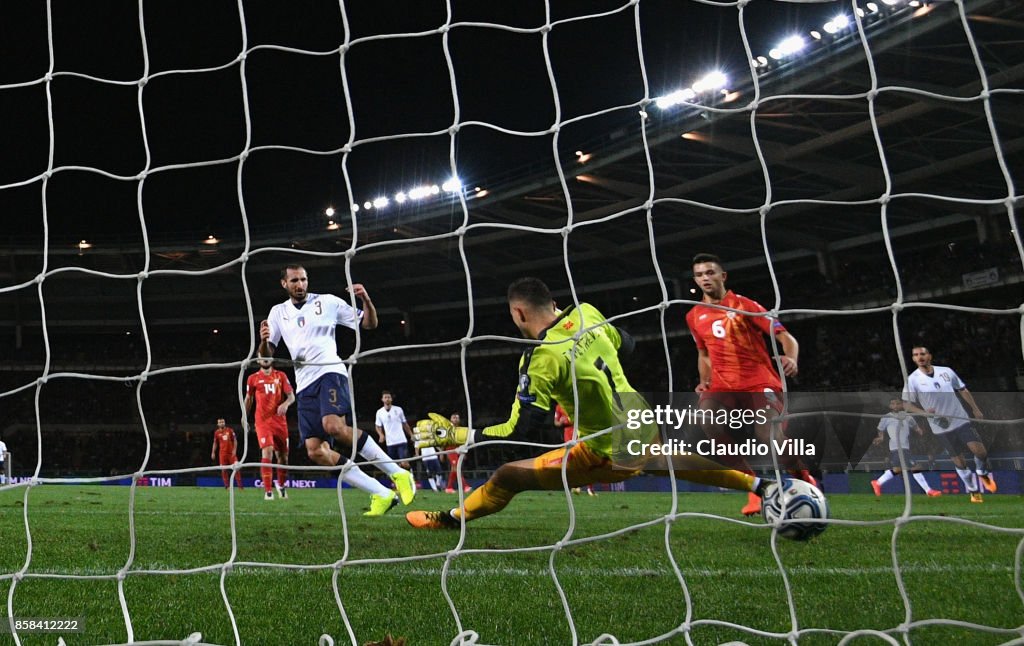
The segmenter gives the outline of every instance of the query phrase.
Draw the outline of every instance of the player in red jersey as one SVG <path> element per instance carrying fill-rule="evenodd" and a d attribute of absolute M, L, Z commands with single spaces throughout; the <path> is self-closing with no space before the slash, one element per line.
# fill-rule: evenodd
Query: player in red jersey
<path fill-rule="evenodd" d="M 695 256 L 692 263 L 694 280 L 703 293 L 702 303 L 695 306 L 686 314 L 686 322 L 697 346 L 699 383 L 695 389 L 700 395 L 700 409 L 768 409 L 769 415 L 767 423 L 754 425 L 754 433 L 759 441 L 767 443 L 771 438 L 771 422 L 782 410 L 782 382 L 767 351 L 764 337 L 774 335 L 783 353 L 779 360 L 785 377 L 794 377 L 798 372 L 799 343 L 778 320 L 767 316 L 753 316 L 711 306 L 718 305 L 742 312 L 765 313 L 766 309 L 754 300 L 736 294 L 725 287 L 727 275 L 718 256 L 702 253 Z M 719 425 L 705 424 L 704 431 L 718 442 L 732 442 L 727 429 Z M 752 494 L 741 511 L 745 516 L 760 513 L 761 499 Z M 798 472 L 799 476 L 813 483 L 813 478 L 797 464 L 779 457 L 784 466 Z M 735 456 L 733 467 L 752 473 L 744 457 Z"/>
<path fill-rule="evenodd" d="M 457 493 L 456 488 L 458 483 L 457 472 L 459 453 L 455 451 L 452 451 L 447 454 L 449 462 L 450 469 L 445 493 Z M 461 417 L 459 412 L 453 412 L 450 417 L 450 421 L 454 427 L 461 426 Z M 468 492 L 472 491 L 472 487 L 464 481 L 464 492 Z"/>
<path fill-rule="evenodd" d="M 217 427 L 214 432 L 214 437 L 211 452 L 211 461 L 219 459 L 220 466 L 230 466 L 238 461 L 237 452 L 237 444 L 234 430 L 226 425 L 224 418 L 218 418 Z M 225 468 L 222 472 L 222 477 L 225 489 L 229 487 L 229 470 Z M 236 471 L 235 475 L 238 488 L 243 489 L 240 472 Z"/>
<path fill-rule="evenodd" d="M 280 465 L 288 465 L 289 440 L 286 416 L 288 409 L 296 399 L 290 382 L 286 374 L 273 368 L 271 359 L 258 359 L 260 369 L 248 377 L 244 404 L 247 412 L 251 410 L 254 402 L 256 407 L 255 424 L 256 432 L 261 452 L 261 478 L 263 482 L 264 500 L 273 500 L 273 495 L 271 490 L 272 482 L 280 498 L 287 498 L 287 493 L 285 489 L 286 471 L 282 466 L 277 467 L 277 478 L 275 483 L 273 477 L 272 460 Z"/>

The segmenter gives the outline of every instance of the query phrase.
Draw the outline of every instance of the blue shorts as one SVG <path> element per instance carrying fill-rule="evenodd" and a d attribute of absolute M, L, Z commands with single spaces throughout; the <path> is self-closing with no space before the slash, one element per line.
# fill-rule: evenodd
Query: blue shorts
<path fill-rule="evenodd" d="M 424 467 L 428 472 L 433 473 L 439 474 L 443 471 L 439 460 L 436 456 L 432 457 L 428 456 L 423 458 L 422 462 Z"/>
<path fill-rule="evenodd" d="M 386 445 L 386 452 L 390 458 L 395 461 L 406 460 L 413 456 L 407 443 L 403 443 L 401 444 L 390 444 Z"/>
<path fill-rule="evenodd" d="M 958 455 L 970 453 L 968 443 L 973 442 L 981 442 L 981 438 L 970 422 L 945 433 L 935 435 L 951 457 Z"/>
<path fill-rule="evenodd" d="M 337 415 L 345 418 L 351 411 L 348 378 L 338 373 L 328 373 L 321 376 L 309 386 L 296 394 L 300 436 L 303 443 L 309 438 L 317 438 L 333 444 L 333 439 L 324 431 L 322 417 L 329 415 Z"/>

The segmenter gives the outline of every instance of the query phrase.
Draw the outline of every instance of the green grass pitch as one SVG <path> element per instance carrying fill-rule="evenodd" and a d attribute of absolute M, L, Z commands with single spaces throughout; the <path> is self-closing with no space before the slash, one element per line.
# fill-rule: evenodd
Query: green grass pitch
<path fill-rule="evenodd" d="M 763 526 L 738 522 L 739 494 L 680 494 L 677 519 L 666 522 L 673 503 L 671 494 L 617 493 L 572 497 L 576 512 L 573 540 L 611 534 L 606 538 L 550 548 L 564 538 L 571 520 L 564 492 L 522 494 L 502 513 L 470 524 L 461 553 L 448 559 L 445 584 L 463 625 L 487 644 L 572 644 L 572 634 L 550 567 L 554 567 L 581 644 L 612 634 L 622 643 L 655 639 L 689 624 L 692 642 L 709 645 L 737 639 L 752 645 L 786 643 L 719 624 L 727 621 L 774 634 L 793 630 L 785 585 L 771 550 L 771 532 Z M 314 644 L 324 632 L 342 644 L 350 642 L 331 586 L 337 561 L 337 588 L 358 643 L 381 639 L 386 632 L 409 638 L 409 645 L 449 644 L 459 629 L 442 591 L 441 570 L 460 539 L 459 532 L 417 531 L 407 526 L 401 506 L 378 520 L 360 516 L 368 496 L 345 489 L 346 543 L 336 491 L 292 490 L 290 500 L 263 501 L 261 491 L 236 492 L 235 544 L 226 490 L 182 488 L 138 488 L 135 501 L 135 550 L 131 570 L 156 570 L 158 574 L 128 574 L 123 586 L 136 640 L 181 639 L 198 630 L 206 643 L 235 644 L 235 637 L 221 591 L 222 565 L 234 555 L 235 564 L 222 580 L 243 644 Z M 68 646 L 126 641 L 115 573 L 130 559 L 129 487 L 41 485 L 28 491 L 32 550 L 28 573 L 108 578 L 25 578 L 17 584 L 12 603 L 16 617 L 86 617 L 86 633 L 63 635 Z M 990 495 L 982 505 L 971 505 L 965 496 L 913 496 L 913 514 L 967 519 L 1011 530 L 998 531 L 946 520 L 918 520 L 901 525 L 895 543 L 914 622 L 942 618 L 1019 631 L 1024 622 L 1024 604 L 1014 584 L 1014 556 L 1024 536 L 1024 510 L 1019 496 Z M 893 523 L 835 526 L 807 544 L 778 539 L 778 553 L 789 578 L 799 630 L 801 644 L 836 644 L 842 637 L 827 630 L 895 629 L 907 620 L 892 566 Z M 25 488 L 0 494 L 0 599 L 6 607 L 13 572 L 20 570 L 28 554 L 23 511 Z M 903 512 L 904 496 L 831 495 L 832 517 L 843 520 L 890 521 Z M 909 630 L 912 643 L 1002 644 L 1015 636 L 960 627 L 920 625 Z M 422 492 L 410 508 L 433 509 L 452 506 L 456 496 Z M 22 635 L 23 645 L 55 644 L 55 635 Z M 245 563 L 313 565 L 306 571 Z M 686 592 L 676 576 L 667 545 L 685 583 Z M 882 644 L 879 638 L 860 638 L 856 644 Z M 14 644 L 12 636 L 0 633 L 0 644 Z M 186 574 L 166 574 L 170 570 L 196 569 Z M 666 643 L 686 643 L 680 633 Z"/>

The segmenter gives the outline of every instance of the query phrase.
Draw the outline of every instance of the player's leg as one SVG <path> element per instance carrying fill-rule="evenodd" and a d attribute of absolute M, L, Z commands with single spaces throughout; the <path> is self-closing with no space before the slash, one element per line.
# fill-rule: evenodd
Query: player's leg
<path fill-rule="evenodd" d="M 287 491 L 285 487 L 287 475 L 286 465 L 288 464 L 288 452 L 289 448 L 288 443 L 287 430 L 273 434 L 273 451 L 276 463 L 283 466 L 278 466 L 276 470 L 277 474 L 277 478 L 274 484 L 279 497 L 283 499 L 287 498 Z"/>
<path fill-rule="evenodd" d="M 901 473 L 900 464 L 899 452 L 895 450 L 891 450 L 889 460 L 890 468 L 885 471 L 876 479 L 871 481 L 871 486 L 876 496 L 881 496 L 881 490 L 883 485 Z"/>
<path fill-rule="evenodd" d="M 700 411 L 709 413 L 713 411 L 728 410 L 743 406 L 744 401 L 750 397 L 742 397 L 746 393 L 729 393 L 705 392 L 700 395 L 699 406 Z M 714 417 L 702 415 L 702 429 L 707 437 L 719 444 L 734 444 L 740 441 L 736 431 L 730 429 L 724 425 L 713 422 Z M 754 471 L 744 456 L 723 456 L 721 466 L 736 470 L 751 476 L 755 475 Z M 747 501 L 741 509 L 741 514 L 748 516 L 760 513 L 761 509 L 761 497 L 749 492 Z M 763 442 L 767 442 L 770 435 L 770 427 L 764 427 L 758 439 Z M 755 435 L 759 432 L 755 429 Z"/>
<path fill-rule="evenodd" d="M 995 493 L 998 489 L 989 465 L 987 449 L 972 424 L 967 424 L 960 427 L 955 431 L 960 439 L 973 456 L 975 464 L 975 472 L 980 483 L 988 492 Z"/>
<path fill-rule="evenodd" d="M 244 488 L 241 477 L 241 470 L 234 470 L 236 484 L 239 490 L 244 490 Z M 232 464 L 239 462 L 237 456 L 232 456 Z"/>
<path fill-rule="evenodd" d="M 231 473 L 229 468 L 234 462 L 233 457 L 226 454 L 221 454 L 219 457 L 219 463 L 221 467 L 221 473 L 223 485 L 226 490 L 230 487 L 230 479 Z"/>
<path fill-rule="evenodd" d="M 458 485 L 458 481 L 457 472 L 459 456 L 458 452 L 448 453 L 449 469 L 449 473 L 445 493 L 456 493 L 456 488 Z"/>
<path fill-rule="evenodd" d="M 264 491 L 264 500 L 273 500 L 273 495 L 271 490 L 273 477 L 271 464 L 273 457 L 273 445 L 270 433 L 265 429 L 257 428 L 257 438 L 261 453 L 261 464 L 260 471 L 261 479 Z"/>
<path fill-rule="evenodd" d="M 330 373 L 322 376 L 316 381 L 319 386 L 319 406 L 323 431 L 333 437 L 340 439 L 350 446 L 354 446 L 359 455 L 368 461 L 375 463 L 378 468 L 387 474 L 394 484 L 404 505 L 411 503 L 415 495 L 415 481 L 411 473 L 395 464 L 369 435 L 349 426 L 345 417 L 351 413 L 351 405 L 347 378 L 337 373 Z"/>
<path fill-rule="evenodd" d="M 983 502 L 976 475 L 967 465 L 964 455 L 968 450 L 966 444 L 959 439 L 955 431 L 951 431 L 936 436 L 945 448 L 951 459 L 959 476 L 963 482 L 972 502 Z"/>

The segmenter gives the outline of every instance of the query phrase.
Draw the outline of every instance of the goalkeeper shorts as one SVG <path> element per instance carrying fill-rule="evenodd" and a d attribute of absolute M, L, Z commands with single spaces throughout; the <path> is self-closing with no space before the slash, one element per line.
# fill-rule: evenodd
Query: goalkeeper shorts
<path fill-rule="evenodd" d="M 543 487 L 548 490 L 561 489 L 563 485 L 562 476 L 562 463 L 567 462 L 565 467 L 566 477 L 569 487 L 576 487 L 598 483 L 610 484 L 625 481 L 641 472 L 614 466 L 611 459 L 594 451 L 583 441 L 569 448 L 561 447 L 542 454 L 533 460 L 533 466 Z"/>

